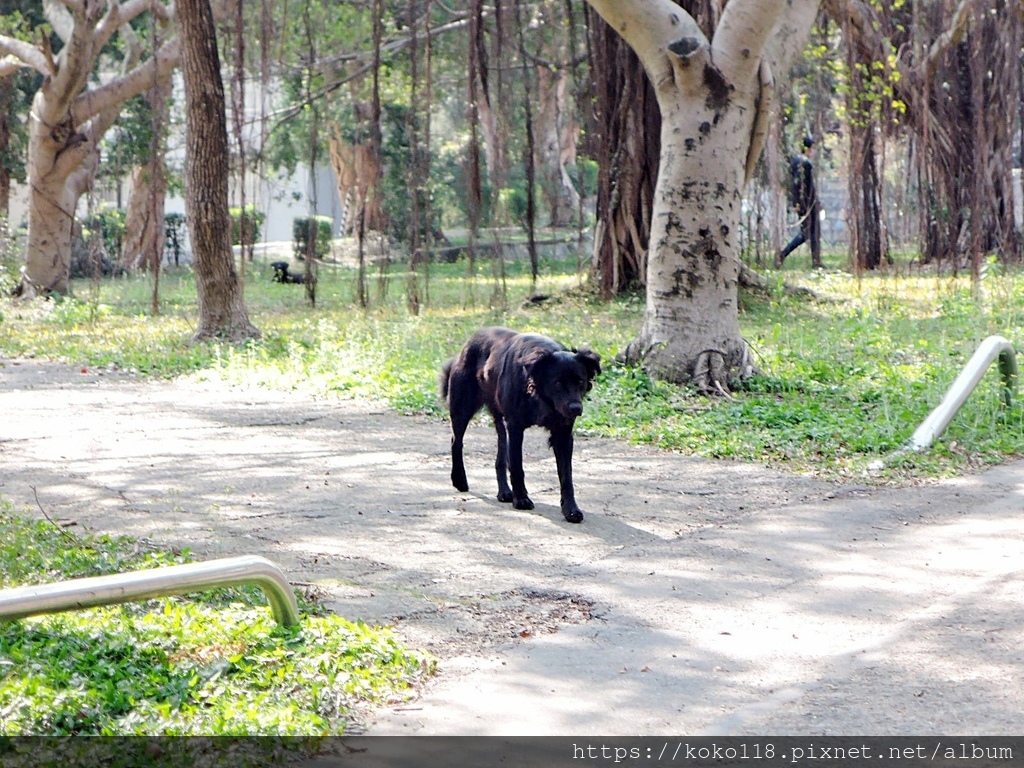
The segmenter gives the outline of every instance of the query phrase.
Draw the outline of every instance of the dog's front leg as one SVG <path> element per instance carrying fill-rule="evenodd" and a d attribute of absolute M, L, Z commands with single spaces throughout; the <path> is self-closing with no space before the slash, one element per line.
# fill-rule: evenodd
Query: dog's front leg
<path fill-rule="evenodd" d="M 497 434 L 497 454 L 495 466 L 498 488 L 497 497 L 500 502 L 507 503 L 513 501 L 513 493 L 508 483 L 508 449 L 507 428 L 504 418 L 497 414 L 492 413 Z"/>
<path fill-rule="evenodd" d="M 523 464 L 523 447 L 524 429 L 521 425 L 507 424 L 508 438 L 508 460 L 512 494 L 513 507 L 522 510 L 534 509 L 534 504 L 528 495 L 525 483 Z"/>
<path fill-rule="evenodd" d="M 552 429 L 550 443 L 555 455 L 556 463 L 560 486 L 560 494 L 561 508 L 563 515 L 568 522 L 579 523 L 584 519 L 584 513 L 579 508 L 575 499 L 572 471 L 573 435 L 571 428 L 565 429 Z"/>

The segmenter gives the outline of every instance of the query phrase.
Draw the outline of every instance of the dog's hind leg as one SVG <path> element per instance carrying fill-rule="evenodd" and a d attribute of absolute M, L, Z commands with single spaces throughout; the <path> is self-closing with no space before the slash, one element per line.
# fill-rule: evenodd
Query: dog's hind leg
<path fill-rule="evenodd" d="M 558 477 L 559 476 L 561 508 L 564 518 L 570 523 L 580 523 L 585 516 L 575 500 L 572 472 L 573 436 L 570 428 L 551 430 L 550 444 L 555 455 Z"/>
<path fill-rule="evenodd" d="M 464 435 L 471 417 L 463 417 L 452 414 L 451 425 L 452 429 L 451 446 L 451 458 L 452 464 L 451 477 L 452 485 L 458 490 L 464 492 L 469 488 L 465 470 L 463 453 Z"/>
<path fill-rule="evenodd" d="M 497 451 L 495 467 L 498 489 L 497 499 L 504 503 L 513 502 L 513 493 L 508 483 L 508 449 L 507 428 L 504 418 L 492 409 L 491 413 L 497 435 Z"/>
<path fill-rule="evenodd" d="M 524 429 L 521 425 L 513 424 L 507 424 L 508 440 L 508 461 L 511 484 L 513 506 L 517 509 L 524 510 L 534 509 L 534 504 L 528 494 L 525 484 L 523 464 L 523 447 Z"/>
<path fill-rule="evenodd" d="M 454 372 L 449 379 L 447 390 L 452 433 L 451 442 L 451 459 L 452 463 L 451 480 L 454 487 L 460 491 L 466 492 L 469 488 L 465 469 L 463 452 L 464 436 L 470 421 L 482 405 L 480 393 L 475 381 L 471 379 L 467 381 L 465 376 Z"/>

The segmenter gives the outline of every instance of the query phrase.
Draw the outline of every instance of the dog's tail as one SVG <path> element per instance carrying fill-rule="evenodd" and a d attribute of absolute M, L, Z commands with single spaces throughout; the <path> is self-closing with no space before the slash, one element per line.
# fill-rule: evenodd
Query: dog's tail
<path fill-rule="evenodd" d="M 455 360 L 450 360 L 443 365 L 439 378 L 439 389 L 442 400 L 448 402 L 449 386 L 451 370 Z"/>

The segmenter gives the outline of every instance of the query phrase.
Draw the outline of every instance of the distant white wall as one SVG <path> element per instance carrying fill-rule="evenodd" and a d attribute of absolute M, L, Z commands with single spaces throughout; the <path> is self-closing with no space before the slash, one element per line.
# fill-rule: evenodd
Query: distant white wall
<path fill-rule="evenodd" d="M 246 205 L 254 205 L 266 215 L 261 239 L 268 241 L 291 241 L 293 218 L 314 214 L 328 216 L 333 219 L 335 236 L 339 233 L 343 215 L 342 205 L 338 193 L 333 169 L 328 166 L 318 166 L 315 173 L 316 193 L 316 208 L 311 204 L 314 197 L 308 166 L 299 166 L 292 177 L 272 176 L 260 180 L 250 175 L 246 183 Z M 184 200 L 181 196 L 168 196 L 166 203 L 166 212 L 185 213 Z M 237 180 L 233 180 L 231 205 L 235 206 L 240 203 Z"/>

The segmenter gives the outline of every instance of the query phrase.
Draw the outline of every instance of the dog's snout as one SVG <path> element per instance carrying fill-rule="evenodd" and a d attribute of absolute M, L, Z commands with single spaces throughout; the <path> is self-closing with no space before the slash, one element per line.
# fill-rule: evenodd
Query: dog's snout
<path fill-rule="evenodd" d="M 573 417 L 577 417 L 583 414 L 583 407 L 582 403 L 578 402 L 571 402 L 568 407 L 569 412 Z"/>

